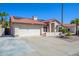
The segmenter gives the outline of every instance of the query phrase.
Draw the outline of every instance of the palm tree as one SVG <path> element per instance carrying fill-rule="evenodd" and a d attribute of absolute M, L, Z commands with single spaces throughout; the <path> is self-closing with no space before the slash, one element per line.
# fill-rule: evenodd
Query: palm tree
<path fill-rule="evenodd" d="M 4 12 L 0 12 L 0 16 L 2 21 L 2 28 L 4 28 L 5 21 L 4 17 L 8 16 L 8 13 Z"/>
<path fill-rule="evenodd" d="M 5 23 L 4 27 L 6 28 L 10 28 L 10 24 L 8 20 L 6 20 Z"/>
<path fill-rule="evenodd" d="M 75 19 L 71 21 L 71 24 L 76 24 L 76 36 L 78 34 L 78 30 L 79 18 L 75 18 Z"/>
<path fill-rule="evenodd" d="M 76 24 L 77 21 L 79 25 L 79 18 L 76 18 L 70 22 L 72 24 Z"/>
<path fill-rule="evenodd" d="M 2 37 L 4 35 L 4 31 L 5 23 L 5 19 L 4 19 L 7 15 L 8 17 L 8 13 L 4 12 L 0 12 L 1 21 L 2 25 Z"/>

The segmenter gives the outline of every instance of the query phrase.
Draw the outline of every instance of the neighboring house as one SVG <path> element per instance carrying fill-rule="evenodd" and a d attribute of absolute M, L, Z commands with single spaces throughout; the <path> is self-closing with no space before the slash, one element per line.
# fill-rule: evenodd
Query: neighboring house
<path fill-rule="evenodd" d="M 64 24 L 63 26 L 67 28 L 68 30 L 69 31 L 74 34 L 76 33 L 76 24 Z M 78 27 L 79 29 L 79 24 Z"/>

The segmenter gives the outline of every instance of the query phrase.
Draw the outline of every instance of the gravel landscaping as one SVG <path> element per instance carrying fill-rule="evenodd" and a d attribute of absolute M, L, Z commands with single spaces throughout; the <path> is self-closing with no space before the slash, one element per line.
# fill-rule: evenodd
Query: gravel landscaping
<path fill-rule="evenodd" d="M 61 38 L 60 39 L 60 40 L 64 40 L 70 42 L 79 41 L 79 36 L 69 36 L 71 37 Z M 60 37 L 55 37 L 58 38 Z"/>

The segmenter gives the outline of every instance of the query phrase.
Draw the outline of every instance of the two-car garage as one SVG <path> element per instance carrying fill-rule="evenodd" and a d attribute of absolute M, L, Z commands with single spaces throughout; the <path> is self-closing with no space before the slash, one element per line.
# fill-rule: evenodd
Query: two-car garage
<path fill-rule="evenodd" d="M 11 26 L 11 35 L 22 37 L 25 36 L 41 36 L 39 35 L 43 33 L 43 25 L 46 25 L 44 23 L 37 20 L 24 18 L 25 19 L 21 18 L 22 19 L 19 18 L 11 17 L 11 22 L 10 20 Z"/>
<path fill-rule="evenodd" d="M 41 30 L 42 26 L 40 25 L 32 25 L 20 24 L 15 24 L 13 25 L 14 31 L 14 35 L 17 36 L 21 36 L 19 37 L 26 36 L 40 36 L 40 35 L 42 32 L 42 28 Z M 41 32 L 40 32 L 40 31 L 41 31 Z"/>

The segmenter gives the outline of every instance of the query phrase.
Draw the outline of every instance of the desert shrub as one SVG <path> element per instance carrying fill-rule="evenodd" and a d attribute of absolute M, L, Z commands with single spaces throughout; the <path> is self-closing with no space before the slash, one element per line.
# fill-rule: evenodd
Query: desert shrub
<path fill-rule="evenodd" d="M 66 36 L 72 36 L 72 33 L 71 32 L 67 32 Z"/>
<path fill-rule="evenodd" d="M 72 36 L 72 33 L 68 31 L 68 29 L 64 27 L 61 27 L 60 30 L 61 32 L 66 34 L 66 36 Z"/>
<path fill-rule="evenodd" d="M 63 28 L 62 31 L 64 33 L 68 32 L 66 28 Z"/>
<path fill-rule="evenodd" d="M 63 27 L 60 27 L 59 30 L 60 32 L 65 33 L 69 31 L 65 28 Z"/>

